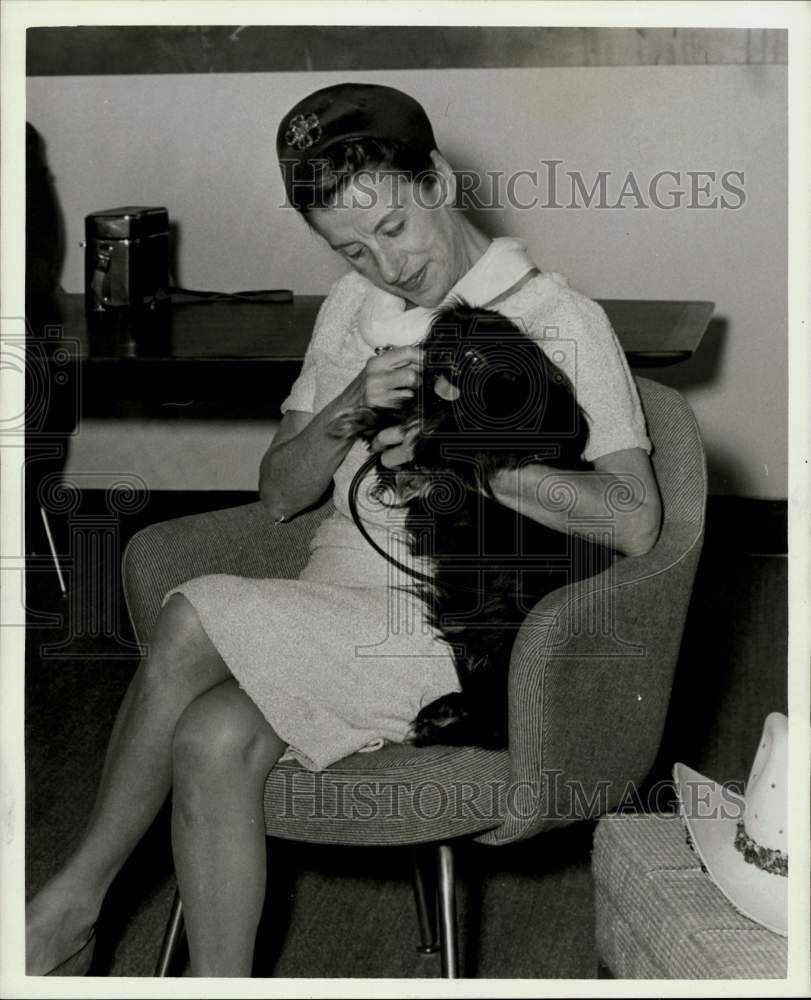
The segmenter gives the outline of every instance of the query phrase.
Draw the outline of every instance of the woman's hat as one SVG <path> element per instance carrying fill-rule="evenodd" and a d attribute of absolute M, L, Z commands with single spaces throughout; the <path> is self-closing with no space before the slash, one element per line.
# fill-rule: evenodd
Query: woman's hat
<path fill-rule="evenodd" d="M 743 797 L 680 763 L 674 765 L 674 781 L 682 815 L 692 844 L 709 876 L 737 910 L 758 923 L 783 936 L 787 935 L 787 890 L 788 862 L 787 839 L 787 746 L 788 720 L 784 714 L 772 713 L 766 718 L 761 739 Z"/>
<path fill-rule="evenodd" d="M 400 91 L 386 86 L 356 83 L 344 83 L 317 90 L 298 103 L 282 118 L 277 133 L 277 152 L 288 192 L 305 164 L 323 159 L 329 147 L 338 142 L 364 138 L 373 138 L 402 144 L 417 152 L 430 153 L 436 146 L 432 128 L 424 109 L 415 99 Z"/>

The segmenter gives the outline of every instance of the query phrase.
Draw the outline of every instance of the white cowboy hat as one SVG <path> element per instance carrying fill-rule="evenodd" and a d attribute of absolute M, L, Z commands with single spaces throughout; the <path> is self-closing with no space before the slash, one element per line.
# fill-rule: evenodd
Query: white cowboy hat
<path fill-rule="evenodd" d="M 680 763 L 675 763 L 673 775 L 681 813 L 693 845 L 708 875 L 738 911 L 763 926 L 783 936 L 787 935 L 787 886 L 788 878 L 787 825 L 788 778 L 787 765 L 787 716 L 772 712 L 765 720 L 763 732 L 743 797 Z"/>

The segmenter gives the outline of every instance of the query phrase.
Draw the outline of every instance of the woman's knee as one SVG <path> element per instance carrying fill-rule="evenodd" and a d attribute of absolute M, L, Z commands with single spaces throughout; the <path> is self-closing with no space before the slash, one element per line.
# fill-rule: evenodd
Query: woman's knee
<path fill-rule="evenodd" d="M 175 729 L 172 748 L 172 754 L 175 783 L 192 782 L 196 784 L 221 781 L 223 775 L 248 778 L 252 776 L 264 777 L 283 749 L 283 745 L 256 707 L 234 682 L 230 681 L 219 685 L 194 700 L 182 714 Z"/>
<path fill-rule="evenodd" d="M 159 643 L 166 642 L 185 645 L 191 643 L 199 644 L 201 639 L 206 636 L 196 609 L 190 601 L 181 593 L 174 593 L 167 599 L 160 612 L 152 634 L 153 641 Z"/>
<path fill-rule="evenodd" d="M 228 676 L 227 669 L 208 636 L 193 605 L 181 594 L 173 594 L 162 608 L 151 636 L 148 653 L 143 665 L 144 680 L 148 683 L 155 683 L 161 686 L 187 680 L 195 684 L 204 680 L 207 670 L 215 675 L 209 680 L 209 686 L 220 681 Z"/>

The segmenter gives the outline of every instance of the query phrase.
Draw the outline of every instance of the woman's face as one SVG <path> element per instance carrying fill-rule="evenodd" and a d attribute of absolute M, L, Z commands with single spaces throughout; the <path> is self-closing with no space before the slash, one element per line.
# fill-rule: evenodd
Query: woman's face
<path fill-rule="evenodd" d="M 416 305 L 431 308 L 440 304 L 451 288 L 471 266 L 461 228 L 449 203 L 452 195 L 443 173 L 434 185 L 415 186 L 409 179 L 393 174 L 362 173 L 356 176 L 338 196 L 335 207 L 311 210 L 308 219 L 315 230 L 356 270 L 377 286 Z"/>

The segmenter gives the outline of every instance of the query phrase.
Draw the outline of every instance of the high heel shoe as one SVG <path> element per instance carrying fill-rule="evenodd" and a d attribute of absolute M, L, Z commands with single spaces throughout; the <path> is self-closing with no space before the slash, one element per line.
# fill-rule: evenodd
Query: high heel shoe
<path fill-rule="evenodd" d="M 86 975 L 92 963 L 94 952 L 96 935 L 94 929 L 85 943 L 74 953 L 47 973 L 48 976 L 82 976 Z"/>

